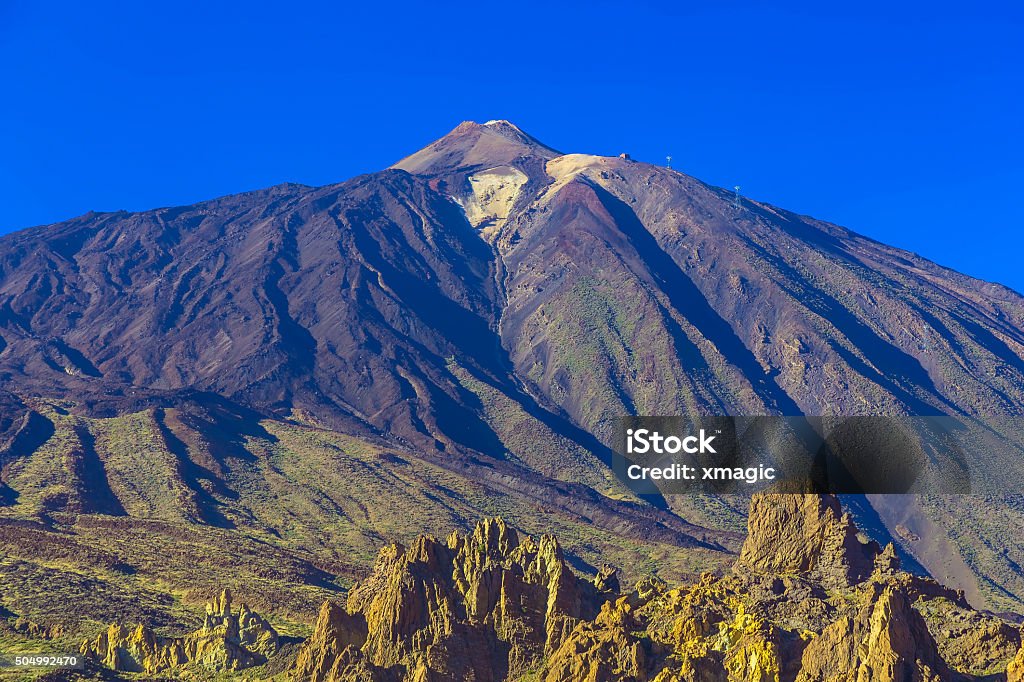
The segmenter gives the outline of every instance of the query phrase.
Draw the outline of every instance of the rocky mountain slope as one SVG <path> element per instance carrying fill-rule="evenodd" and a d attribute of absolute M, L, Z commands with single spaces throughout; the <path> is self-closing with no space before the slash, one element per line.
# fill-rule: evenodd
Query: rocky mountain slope
<path fill-rule="evenodd" d="M 189 610 L 229 581 L 282 632 L 301 635 L 319 600 L 342 594 L 387 540 L 468 529 L 477 517 L 500 515 L 527 533 L 557 532 L 572 566 L 589 571 L 607 561 L 638 575 L 655 569 L 672 581 L 729 564 L 740 547 L 746 500 L 688 496 L 636 499 L 607 470 L 612 421 L 623 414 L 950 414 L 979 419 L 1020 416 L 1024 395 L 1024 298 L 838 227 L 732 194 L 675 171 L 625 159 L 556 152 L 507 122 L 467 123 L 388 169 L 324 188 L 284 185 L 187 206 L 134 213 L 97 213 L 0 237 L 0 565 L 4 608 L 46 629 L 61 622 L 78 635 L 110 620 L 198 626 Z M 858 519 L 928 571 L 964 590 L 974 604 L 1019 611 L 1024 592 L 1021 500 L 854 500 Z M 32 587 L 40 583 L 71 597 L 62 610 Z"/>
<path fill-rule="evenodd" d="M 738 414 L 1019 414 L 1024 380 L 1024 299 L 1006 288 L 980 282 L 835 226 L 721 192 L 681 173 L 621 158 L 555 153 L 506 122 L 461 125 L 444 138 L 388 170 L 319 189 L 287 185 L 190 206 L 139 213 L 90 214 L 66 223 L 23 231 L 0 238 L 0 367 L 9 391 L 21 395 L 64 388 L 83 400 L 115 406 L 180 391 L 203 391 L 284 416 L 298 409 L 341 430 L 391 434 L 422 446 L 494 453 L 507 440 L 481 407 L 480 381 L 535 418 L 589 447 L 585 433 L 606 437 L 610 419 L 621 414 L 704 412 Z M 531 455 L 513 441 L 507 449 L 529 461 Z"/>

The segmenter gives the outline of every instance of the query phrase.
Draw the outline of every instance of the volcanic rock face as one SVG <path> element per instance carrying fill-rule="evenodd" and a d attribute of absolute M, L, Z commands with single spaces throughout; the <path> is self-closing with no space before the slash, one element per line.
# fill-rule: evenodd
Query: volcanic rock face
<path fill-rule="evenodd" d="M 233 671 L 263 663 L 278 650 L 278 636 L 272 626 L 242 603 L 237 614 L 231 612 L 231 592 L 227 590 L 207 605 L 203 628 L 178 638 L 158 638 L 150 628 L 142 624 L 132 627 L 114 624 L 94 639 L 83 642 L 80 650 L 82 654 L 115 671 L 138 672 L 153 674 L 181 666 L 192 664 L 208 670 L 221 671 Z"/>
<path fill-rule="evenodd" d="M 848 515 L 842 513 L 838 499 L 831 495 L 781 493 L 757 495 L 753 498 L 748 519 L 748 536 L 742 547 L 737 567 L 765 574 L 807 573 L 814 575 L 821 583 L 836 586 L 848 586 L 864 579 L 875 569 L 875 559 L 881 554 L 878 544 L 872 541 L 864 542 L 859 539 L 857 529 Z"/>
<path fill-rule="evenodd" d="M 940 682 L 979 679 L 1008 667 L 1009 679 L 1020 679 L 1019 633 L 997 618 L 972 611 L 960 595 L 932 581 L 900 571 L 891 550 L 857 541 L 857 531 L 834 498 L 811 495 L 765 494 L 752 500 L 749 538 L 734 573 L 721 578 L 706 574 L 693 586 L 671 589 L 658 580 L 644 580 L 626 594 L 615 596 L 577 578 L 566 566 L 553 539 L 524 540 L 499 520 L 483 521 L 471 535 L 454 535 L 445 543 L 423 537 L 409 549 L 394 545 L 382 551 L 372 576 L 352 589 L 346 608 L 327 602 L 293 669 L 293 679 L 321 682 L 444 680 L 520 680 L 527 671 L 544 682 Z M 965 613 L 974 621 L 970 631 L 951 633 L 947 624 Z"/>
<path fill-rule="evenodd" d="M 951 672 L 938 654 L 937 647 L 922 618 L 912 607 L 905 593 L 892 586 L 872 583 L 862 596 L 863 605 L 855 617 L 844 616 L 825 628 L 821 635 L 810 642 L 803 653 L 799 682 L 876 680 L 880 682 L 934 682 L 951 679 Z"/>
<path fill-rule="evenodd" d="M 314 682 L 330 682 L 338 680 L 372 680 L 383 679 L 383 673 L 370 665 L 360 651 L 366 641 L 368 630 L 365 619 L 361 614 L 351 615 L 343 607 L 327 600 L 322 606 L 310 637 L 299 652 L 294 665 L 294 678 Z"/>
<path fill-rule="evenodd" d="M 443 542 L 424 536 L 408 549 L 396 544 L 382 549 L 371 576 L 351 589 L 346 610 L 329 602 L 323 605 L 314 633 L 298 656 L 295 671 L 296 679 L 349 680 L 368 670 L 381 679 L 392 677 L 404 680 L 437 679 L 495 680 L 516 679 L 563 642 L 579 621 L 593 618 L 601 601 L 611 595 L 576 577 L 566 564 L 556 540 L 544 535 L 538 542 L 522 537 L 498 518 L 481 522 L 470 535 L 454 534 Z"/>
<path fill-rule="evenodd" d="M 1007 668 L 1007 682 L 1020 682 L 1024 681 L 1024 648 L 1022 648 L 1010 663 Z"/>
<path fill-rule="evenodd" d="M 734 575 L 719 579 L 707 576 L 694 587 L 645 593 L 640 590 L 605 606 L 596 622 L 581 624 L 546 665 L 544 680 L 797 680 L 801 682 L 850 681 L 927 681 L 973 679 L 972 674 L 1001 669 L 1020 644 L 1019 634 L 997 619 L 972 612 L 974 630 L 954 637 L 939 621 L 936 628 L 946 640 L 939 645 L 917 608 L 938 609 L 948 614 L 968 608 L 961 595 L 928 580 L 899 571 L 890 548 L 883 552 L 856 539 L 857 530 L 829 496 L 770 494 L 755 497 L 750 508 L 750 534 Z M 952 669 L 939 650 L 957 651 L 960 646 L 971 650 L 956 652 L 957 669 Z"/>

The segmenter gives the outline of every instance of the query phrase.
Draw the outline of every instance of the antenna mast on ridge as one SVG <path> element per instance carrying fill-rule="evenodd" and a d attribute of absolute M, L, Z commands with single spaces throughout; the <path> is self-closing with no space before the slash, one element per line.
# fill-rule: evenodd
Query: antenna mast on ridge
<path fill-rule="evenodd" d="M 737 184 L 734 188 L 734 204 L 736 207 L 740 207 L 740 191 L 741 187 Z"/>
<path fill-rule="evenodd" d="M 672 160 L 672 156 L 668 155 L 667 157 L 666 155 L 666 168 L 670 169 L 672 168 L 671 164 Z"/>

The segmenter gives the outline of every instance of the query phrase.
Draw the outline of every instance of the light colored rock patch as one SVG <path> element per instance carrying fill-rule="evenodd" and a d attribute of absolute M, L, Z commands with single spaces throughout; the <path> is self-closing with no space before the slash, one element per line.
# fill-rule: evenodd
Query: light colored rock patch
<path fill-rule="evenodd" d="M 484 236 L 489 238 L 498 233 L 508 217 L 523 187 L 528 180 L 527 175 L 515 168 L 503 166 L 484 171 L 468 178 L 471 190 L 468 196 L 456 199 L 462 206 L 469 221 L 474 227 L 479 228 Z"/>
<path fill-rule="evenodd" d="M 566 154 L 550 160 L 546 165 L 546 172 L 554 181 L 539 198 L 537 202 L 542 203 L 546 201 L 577 176 L 582 175 L 608 188 L 610 184 L 609 180 L 614 177 L 618 177 L 618 170 L 621 165 L 628 162 L 619 158 L 584 154 Z"/>

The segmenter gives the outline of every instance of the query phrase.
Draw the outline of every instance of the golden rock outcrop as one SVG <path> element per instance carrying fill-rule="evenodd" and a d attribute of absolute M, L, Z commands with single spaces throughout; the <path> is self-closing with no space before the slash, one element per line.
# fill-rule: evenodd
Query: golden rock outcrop
<path fill-rule="evenodd" d="M 371 576 L 351 588 L 345 609 L 329 603 L 323 606 L 313 635 L 299 653 L 293 673 L 295 679 L 326 681 L 369 679 L 430 680 L 437 679 L 463 679 L 484 682 L 519 678 L 558 648 L 580 622 L 594 619 L 602 602 L 614 594 L 576 576 L 569 567 L 555 538 L 543 535 L 538 541 L 520 535 L 500 519 L 487 519 L 468 534 L 454 533 L 444 542 L 423 535 L 409 549 L 395 543 L 381 550 Z M 606 570 L 600 579 L 603 585 L 612 584 L 613 576 Z"/>
<path fill-rule="evenodd" d="M 646 579 L 621 595 L 614 572 L 605 568 L 591 584 L 572 573 L 553 538 L 524 539 L 498 519 L 483 522 L 469 535 L 454 534 L 444 543 L 424 536 L 407 549 L 396 544 L 382 550 L 372 575 L 351 590 L 346 607 L 325 603 L 312 636 L 299 652 L 291 678 L 319 682 L 469 680 L 483 682 L 526 679 L 548 682 L 948 682 L 991 678 L 992 671 L 1004 670 L 1021 643 L 1015 629 L 994 616 L 973 611 L 960 593 L 901 570 L 895 549 L 864 540 L 835 497 L 806 494 L 764 494 L 752 500 L 748 538 L 732 573 L 722 576 L 706 574 L 690 587 L 670 589 L 661 579 Z M 1020 680 L 1024 653 L 1009 669 Z"/>
<path fill-rule="evenodd" d="M 862 596 L 864 603 L 856 615 L 840 617 L 809 643 L 804 652 L 798 682 L 857 682 L 863 680 L 882 682 L 936 682 L 952 679 L 951 672 L 938 654 L 937 647 L 922 618 L 912 607 L 905 593 L 898 586 L 870 583 Z"/>
<path fill-rule="evenodd" d="M 382 672 L 374 669 L 362 655 L 360 651 L 366 640 L 368 631 L 365 619 L 359 614 L 351 615 L 342 606 L 327 600 L 322 606 L 310 637 L 299 652 L 292 671 L 294 679 L 312 682 L 326 682 L 334 680 L 365 680 L 370 682 L 386 679 Z"/>
<path fill-rule="evenodd" d="M 114 623 L 94 639 L 84 641 L 79 649 L 81 653 L 108 668 L 118 671 L 154 674 L 173 668 L 191 664 L 214 671 L 237 670 L 263 663 L 278 650 L 278 635 L 270 624 L 242 603 L 237 614 L 231 612 L 231 591 L 226 590 L 206 606 L 206 615 L 203 627 L 182 637 L 160 638 L 146 625 L 128 626 Z"/>
<path fill-rule="evenodd" d="M 806 573 L 814 575 L 819 581 L 830 586 L 844 587 L 859 582 L 870 575 L 881 550 L 877 543 L 860 541 L 856 527 L 848 515 L 842 513 L 838 499 L 831 495 L 780 493 L 754 495 L 748 516 L 748 535 L 741 550 L 737 568 L 764 574 Z"/>
<path fill-rule="evenodd" d="M 1024 682 L 1024 647 L 1022 647 L 1008 665 L 1006 673 L 1007 673 L 1007 682 Z"/>
<path fill-rule="evenodd" d="M 705 574 L 687 586 L 673 588 L 659 578 L 646 578 L 622 593 L 616 570 L 604 566 L 592 581 L 580 577 L 570 567 L 554 537 L 529 538 L 498 519 L 483 520 L 469 534 L 454 533 L 443 541 L 423 535 L 406 547 L 395 543 L 380 550 L 372 572 L 349 590 L 345 604 L 324 601 L 310 636 L 300 645 L 276 656 L 264 670 L 268 677 L 304 682 L 961 682 L 972 680 L 1024 682 L 1024 653 L 1018 626 L 996 615 L 973 610 L 961 592 L 902 570 L 895 548 L 864 540 L 835 497 L 795 493 L 756 495 L 751 503 L 748 537 L 732 571 L 721 575 Z M 279 650 L 277 635 L 265 621 L 245 607 L 233 614 L 228 591 L 207 605 L 204 627 L 181 638 L 159 638 L 148 628 L 115 625 L 81 647 L 93 660 L 116 670 L 152 675 L 185 665 L 209 671 L 234 671 L 265 662 Z"/>

